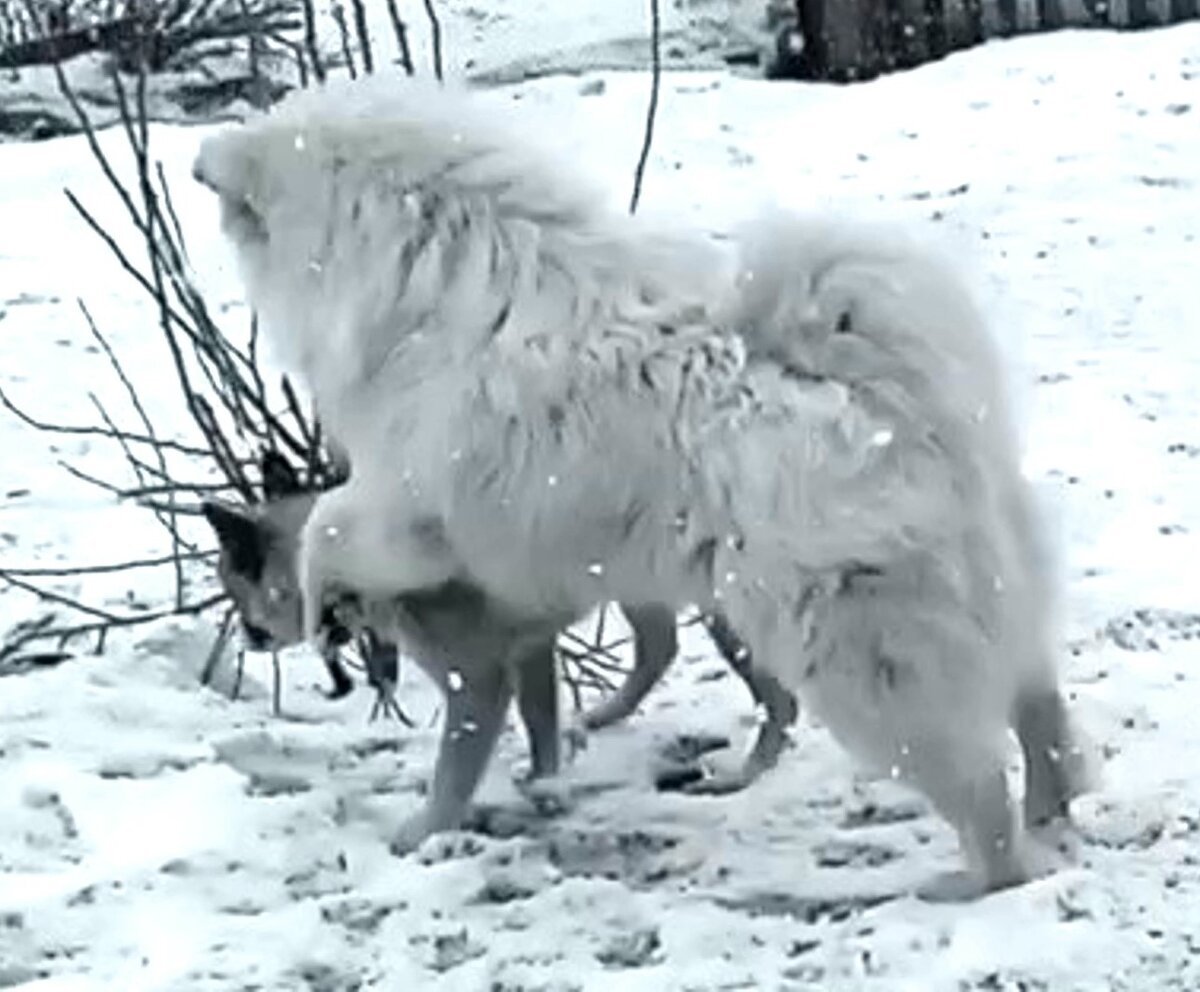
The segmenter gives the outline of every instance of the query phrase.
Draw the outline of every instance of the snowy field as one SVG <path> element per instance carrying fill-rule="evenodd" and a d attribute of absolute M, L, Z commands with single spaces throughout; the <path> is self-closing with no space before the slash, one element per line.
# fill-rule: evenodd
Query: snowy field
<path fill-rule="evenodd" d="M 285 719 L 272 718 L 261 664 L 239 702 L 194 684 L 213 632 L 206 622 L 174 621 L 110 640 L 108 654 L 0 680 L 0 988 L 34 990 L 546 990 L 883 990 L 887 992 L 1189 990 L 1200 987 L 1200 520 L 1200 244 L 1200 24 L 1132 35 L 1072 32 L 994 44 L 915 71 L 852 88 L 756 82 L 707 71 L 668 75 L 643 203 L 646 211 L 719 231 L 766 200 L 904 217 L 955 247 L 985 297 L 1027 403 L 1028 466 L 1059 528 L 1067 591 L 1062 652 L 1070 693 L 1105 756 L 1101 791 L 1076 803 L 1083 844 L 1077 868 L 964 906 L 926 905 L 907 893 L 959 859 L 950 831 L 897 785 L 863 780 L 820 728 L 802 720 L 782 767 L 739 796 L 703 799 L 654 791 L 653 778 L 682 734 L 728 735 L 734 761 L 749 732 L 749 701 L 697 635 L 641 714 L 591 739 L 566 772 L 577 794 L 571 811 L 551 819 L 530 815 L 511 782 L 525 760 L 525 744 L 511 726 L 480 795 L 487 830 L 437 838 L 405 860 L 387 854 L 388 832 L 419 803 L 435 746 L 438 699 L 411 673 L 401 693 L 420 730 L 366 722 L 369 693 L 326 701 L 320 664 L 302 651 L 286 658 Z M 0 147 L 0 387 L 33 413 L 58 422 L 93 422 L 92 391 L 125 415 L 124 398 L 76 305 L 80 297 L 128 364 L 159 427 L 184 424 L 153 311 L 63 199 L 65 185 L 118 228 L 119 209 L 80 138 Z M 59 469 L 57 459 L 119 478 L 122 455 L 99 439 L 48 438 L 0 412 L 0 561 L 7 566 L 115 561 L 163 549 L 146 511 L 117 505 Z M 520 85 L 493 97 L 530 100 L 619 205 L 627 201 L 649 80 L 643 74 L 587 72 Z M 245 320 L 209 196 L 189 181 L 190 161 L 206 128 L 155 126 L 152 146 L 171 176 L 194 265 L 215 309 Z M 163 602 L 170 576 L 160 571 L 133 586 L 101 577 L 64 587 L 94 600 Z M 27 595 L 1 591 L 0 630 L 35 612 Z M 101 139 L 126 166 L 119 134 Z"/>

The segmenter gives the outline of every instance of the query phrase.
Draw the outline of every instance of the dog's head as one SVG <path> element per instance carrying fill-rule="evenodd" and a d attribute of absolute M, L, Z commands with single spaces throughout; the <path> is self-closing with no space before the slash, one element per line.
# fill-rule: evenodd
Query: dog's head
<path fill-rule="evenodd" d="M 318 494 L 304 488 L 290 465 L 279 454 L 267 453 L 262 460 L 264 503 L 248 507 L 211 500 L 203 505 L 204 514 L 217 535 L 219 545 L 218 576 L 240 615 L 248 646 L 255 650 L 274 650 L 298 643 L 303 639 L 302 599 L 297 574 L 297 554 L 301 533 Z"/>
<path fill-rule="evenodd" d="M 594 209 L 595 195 L 563 177 L 571 174 L 529 147 L 537 144 L 537 133 L 505 104 L 458 89 L 378 77 L 294 94 L 267 114 L 205 138 L 193 166 L 193 176 L 220 197 L 224 231 L 237 249 L 252 303 L 268 317 L 264 295 L 307 292 L 310 308 L 336 286 L 346 293 L 374 276 L 390 285 L 400 281 L 414 244 L 422 249 L 461 234 L 465 201 L 532 217 L 589 215 Z"/>

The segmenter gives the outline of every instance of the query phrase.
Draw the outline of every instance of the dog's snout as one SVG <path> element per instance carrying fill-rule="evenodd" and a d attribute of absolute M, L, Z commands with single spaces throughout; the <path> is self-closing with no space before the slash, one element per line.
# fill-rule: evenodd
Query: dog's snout
<path fill-rule="evenodd" d="M 194 180 L 212 192 L 221 195 L 222 188 L 218 180 L 219 170 L 214 168 L 213 164 L 202 150 L 193 161 L 191 173 Z"/>

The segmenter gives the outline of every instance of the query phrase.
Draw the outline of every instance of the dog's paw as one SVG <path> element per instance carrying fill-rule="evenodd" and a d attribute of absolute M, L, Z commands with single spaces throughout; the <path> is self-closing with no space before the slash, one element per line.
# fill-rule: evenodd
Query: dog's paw
<path fill-rule="evenodd" d="M 971 902 L 981 898 L 994 889 L 982 877 L 970 871 L 953 871 L 941 873 L 917 887 L 916 896 L 923 901 L 933 903 L 962 903 Z"/>
<path fill-rule="evenodd" d="M 456 850 L 464 845 L 477 844 L 479 839 L 461 829 L 467 810 L 457 814 L 427 806 L 404 821 L 394 834 L 389 844 L 389 850 L 394 856 L 402 857 L 415 852 L 422 862 L 426 862 L 431 851 L 443 850 L 447 845 Z M 448 854 L 434 859 L 441 860 L 464 855 L 459 854 Z"/>
<path fill-rule="evenodd" d="M 414 856 L 422 865 L 427 866 L 475 857 L 484 852 L 486 848 L 485 840 L 475 833 L 463 830 L 446 830 L 430 834 L 415 849 Z"/>
<path fill-rule="evenodd" d="M 1058 818 L 1045 824 L 1029 829 L 1032 866 L 1039 877 L 1078 864 L 1081 855 L 1082 839 L 1074 823 L 1069 818 Z"/>
<path fill-rule="evenodd" d="M 580 753 L 586 751 L 589 743 L 589 732 L 584 720 L 576 713 L 569 721 L 563 732 L 567 763 L 572 763 Z"/>
<path fill-rule="evenodd" d="M 389 843 L 389 850 L 394 856 L 403 857 L 414 852 L 429 838 L 436 832 L 436 826 L 427 809 L 406 818 L 393 835 Z"/>
<path fill-rule="evenodd" d="M 930 902 L 967 902 L 997 892 L 1049 877 L 1071 863 L 1060 849 L 1036 841 L 1027 835 L 1014 853 L 985 870 L 950 872 L 938 876 L 918 888 L 917 897 Z"/>
<path fill-rule="evenodd" d="M 561 815 L 569 811 L 573 804 L 573 797 L 570 785 L 562 779 L 553 777 L 523 778 L 516 783 L 519 791 L 534 807 L 539 814 L 547 817 Z"/>

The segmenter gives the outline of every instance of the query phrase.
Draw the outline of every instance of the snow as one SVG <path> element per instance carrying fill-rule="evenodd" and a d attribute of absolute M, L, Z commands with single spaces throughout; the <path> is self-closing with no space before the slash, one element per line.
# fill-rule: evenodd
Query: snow
<path fill-rule="evenodd" d="M 864 780 L 820 728 L 803 721 L 781 767 L 738 796 L 703 798 L 655 792 L 652 779 L 681 734 L 729 736 L 741 748 L 752 724 L 747 699 L 693 628 L 667 681 L 628 723 L 594 735 L 569 768 L 571 807 L 557 818 L 534 815 L 512 784 L 526 748 L 511 726 L 479 796 L 487 832 L 438 836 L 405 860 L 387 854 L 388 832 L 419 803 L 436 741 L 438 699 L 406 665 L 400 694 L 418 729 L 366 722 L 369 694 L 325 700 L 319 663 L 302 651 L 285 657 L 284 719 L 270 716 L 268 664 L 255 658 L 239 702 L 195 685 L 213 633 L 210 621 L 175 620 L 111 639 L 107 654 L 0 680 L 0 986 L 33 990 L 425 989 L 582 990 L 1147 990 L 1200 988 L 1200 674 L 1196 670 L 1200 593 L 1192 565 L 1200 551 L 1200 343 L 1194 328 L 1200 176 L 1200 24 L 1135 34 L 1068 32 L 987 45 L 932 66 L 851 88 L 767 83 L 699 70 L 667 76 L 643 210 L 722 231 L 768 200 L 906 217 L 957 252 L 987 301 L 1027 404 L 1028 470 L 1059 526 L 1066 591 L 1062 653 L 1069 691 L 1106 758 L 1100 791 L 1078 802 L 1080 863 L 1042 881 L 964 905 L 926 905 L 907 893 L 959 859 L 950 832 L 897 784 Z M 114 224 L 121 213 L 79 138 L 0 146 L 0 388 L 45 420 L 92 422 L 91 390 L 121 412 L 125 401 L 74 302 L 80 296 L 126 362 L 160 427 L 185 427 L 152 311 L 61 196 L 64 184 Z M 55 460 L 119 479 L 121 455 L 97 439 L 49 438 L 1 415 L 0 553 L 6 566 L 111 560 L 164 550 L 152 518 L 64 474 Z M 619 205 L 627 201 L 649 83 L 645 74 L 589 71 L 523 83 L 492 98 L 530 100 Z M 191 157 L 206 128 L 157 125 L 151 140 L 168 169 L 200 282 L 235 329 L 245 317 L 208 195 L 188 180 Z M 138 579 L 96 577 L 64 587 L 98 600 L 166 600 L 168 572 Z M 35 609 L 24 593 L 0 592 L 0 630 Z M 120 134 L 101 138 L 126 170 Z"/>

